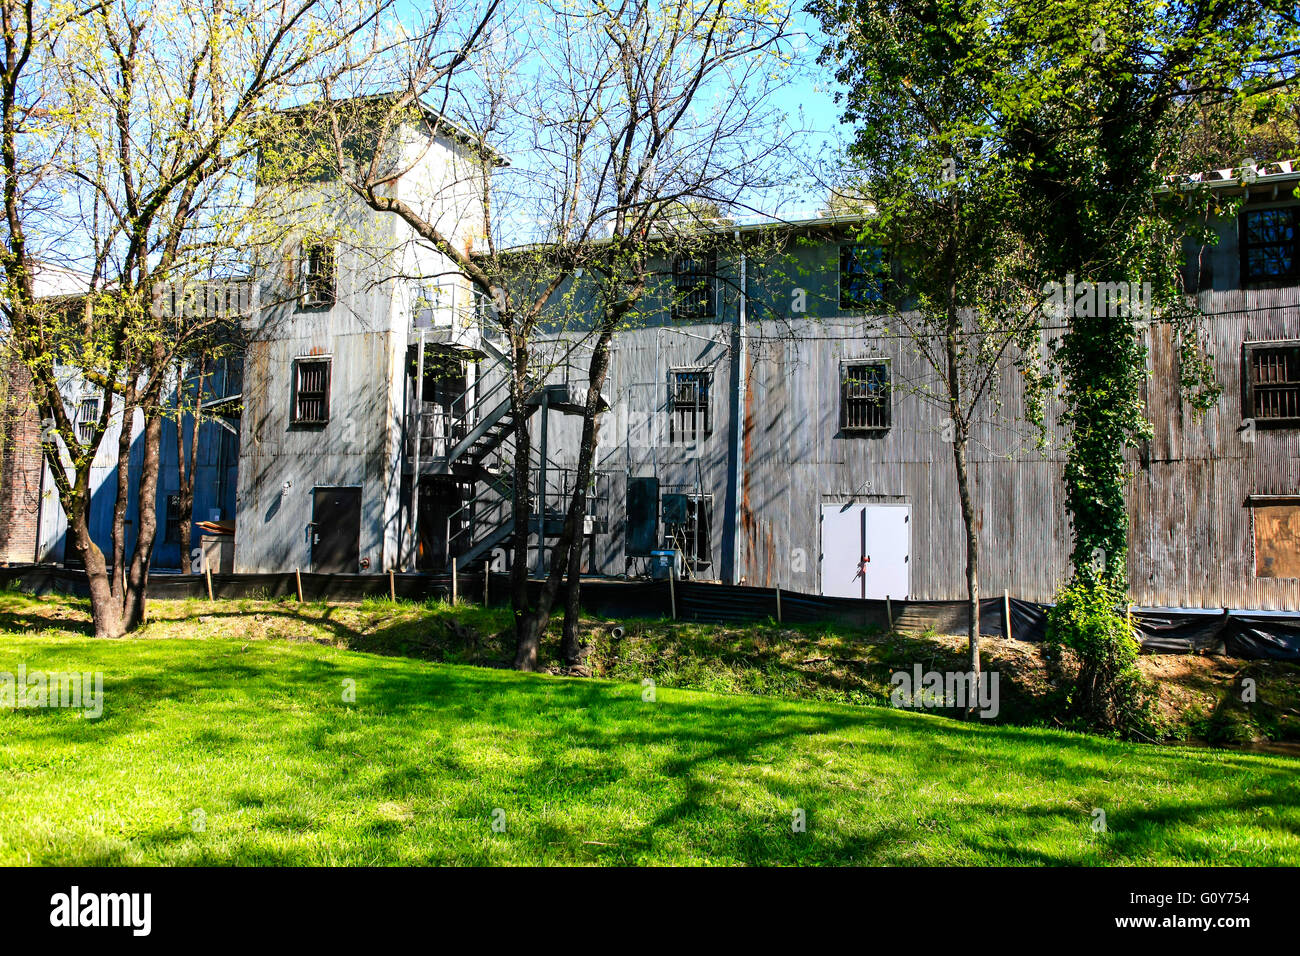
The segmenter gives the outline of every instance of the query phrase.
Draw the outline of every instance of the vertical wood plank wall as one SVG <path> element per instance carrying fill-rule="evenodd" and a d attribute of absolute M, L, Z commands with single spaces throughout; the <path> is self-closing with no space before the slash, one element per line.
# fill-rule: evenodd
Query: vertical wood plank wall
<path fill-rule="evenodd" d="M 747 583 L 818 592 L 819 505 L 845 499 L 910 502 L 912 511 L 911 596 L 915 599 L 953 600 L 964 596 L 964 547 L 951 444 L 944 440 L 944 411 L 926 397 L 927 371 L 905 339 L 884 335 L 858 317 L 751 324 L 742 437 L 744 467 L 739 509 L 741 573 Z M 1255 577 L 1248 495 L 1300 493 L 1300 431 L 1289 429 L 1242 431 L 1241 344 L 1248 340 L 1300 337 L 1300 289 L 1275 290 L 1203 292 L 1200 306 L 1213 317 L 1202 327 L 1224 394 L 1200 421 L 1178 396 L 1178 347 L 1171 327 L 1156 321 L 1147 334 L 1150 350 L 1145 396 L 1155 435 L 1130 454 L 1131 590 L 1134 601 L 1149 606 L 1300 609 L 1300 581 Z M 598 540 L 598 571 L 617 574 L 624 570 L 621 502 L 624 475 L 657 475 L 664 486 L 714 495 L 713 569 L 707 577 L 719 577 L 729 450 L 730 326 L 721 324 L 634 329 L 617 336 L 612 370 L 613 388 L 598 467 L 616 471 L 612 533 Z M 1041 450 L 1024 418 L 1024 394 L 1015 372 L 1006 373 L 971 446 L 979 513 L 983 589 L 1048 601 L 1069 573 L 1070 535 L 1063 502 L 1064 435 L 1057 423 L 1060 408 L 1049 407 L 1048 446 Z M 840 360 L 883 356 L 893 361 L 895 384 L 893 428 L 881 436 L 846 436 L 838 430 Z M 713 433 L 699 448 L 668 443 L 667 380 L 671 367 L 714 368 Z M 558 463 L 576 463 L 576 422 L 552 419 L 552 456 Z"/>

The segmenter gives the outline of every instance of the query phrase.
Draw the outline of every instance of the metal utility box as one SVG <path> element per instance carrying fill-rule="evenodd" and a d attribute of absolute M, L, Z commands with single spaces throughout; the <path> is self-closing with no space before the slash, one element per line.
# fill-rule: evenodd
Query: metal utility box
<path fill-rule="evenodd" d="M 670 576 L 681 579 L 681 553 L 676 550 L 653 550 L 651 554 L 651 577 L 656 580 L 667 580 Z"/>
<path fill-rule="evenodd" d="M 689 510 L 689 500 L 687 495 L 679 493 L 667 493 L 662 496 L 662 520 L 665 525 L 683 525 L 687 523 Z"/>
<path fill-rule="evenodd" d="M 627 503 L 626 552 L 628 557 L 649 557 L 658 541 L 659 484 L 655 477 L 634 477 L 627 480 Z"/>

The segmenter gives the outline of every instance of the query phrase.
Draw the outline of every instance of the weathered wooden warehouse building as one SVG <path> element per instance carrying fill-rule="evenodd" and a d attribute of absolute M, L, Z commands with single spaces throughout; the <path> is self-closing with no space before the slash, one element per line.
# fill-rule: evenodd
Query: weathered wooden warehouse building
<path fill-rule="evenodd" d="M 957 600 L 965 594 L 962 527 L 944 413 L 920 394 L 928 373 L 906 337 L 890 330 L 860 295 L 863 249 L 853 244 L 851 223 L 822 217 L 733 229 L 728 256 L 663 261 L 665 282 L 636 324 L 615 336 L 585 553 L 589 574 L 647 574 L 652 550 L 677 549 L 690 576 L 848 596 Z M 399 220 L 350 206 L 333 214 L 423 261 L 396 268 L 346 246 L 304 240 L 290 256 L 295 272 L 273 278 L 293 291 L 261 311 L 245 365 L 236 544 L 236 570 L 383 571 L 503 562 L 509 489 L 502 478 L 510 453 L 501 355 L 464 280 L 445 278 L 432 290 L 395 277 L 455 272 L 408 236 Z M 1223 395 L 1206 416 L 1194 417 L 1178 398 L 1179 355 L 1172 328 L 1156 319 L 1147 330 L 1150 369 L 1145 394 L 1155 436 L 1132 454 L 1130 575 L 1133 601 L 1150 606 L 1300 608 L 1300 208 L 1294 194 L 1300 172 L 1285 163 L 1218 175 L 1211 187 L 1247 195 L 1239 215 L 1216 222 L 1219 245 L 1189 251 L 1189 283 L 1208 317 L 1204 328 Z M 1007 373 L 972 443 L 985 588 L 1048 601 L 1068 574 L 1069 532 L 1063 500 L 1064 437 L 1049 408 L 1050 443 L 1042 450 L 1026 418 L 1020 381 Z M 537 457 L 533 507 L 538 541 L 555 534 L 577 456 L 576 408 L 584 389 L 582 336 L 570 330 L 556 349 L 571 352 L 537 393 L 529 415 Z M 444 137 L 396 187 L 414 201 L 444 193 L 474 158 L 454 137 Z M 470 197 L 458 242 L 474 242 Z M 774 252 L 773 231 L 799 238 Z"/>

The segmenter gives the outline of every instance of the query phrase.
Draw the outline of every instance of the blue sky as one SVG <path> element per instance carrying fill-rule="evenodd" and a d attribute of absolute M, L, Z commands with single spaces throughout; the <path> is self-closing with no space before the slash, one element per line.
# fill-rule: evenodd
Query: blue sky
<path fill-rule="evenodd" d="M 790 116 L 795 127 L 809 130 L 810 134 L 803 152 L 809 166 L 830 161 L 837 150 L 850 136 L 852 130 L 839 122 L 843 105 L 835 103 L 835 93 L 838 88 L 831 67 L 818 67 L 813 61 L 826 39 L 817 21 L 796 7 L 795 27 L 808 35 L 800 68 L 791 76 L 789 85 L 781 89 L 773 105 Z M 826 183 L 819 177 L 807 177 L 793 185 L 787 198 L 778 202 L 763 198 L 755 198 L 752 203 L 768 212 L 792 216 L 812 212 L 826 204 Z"/>

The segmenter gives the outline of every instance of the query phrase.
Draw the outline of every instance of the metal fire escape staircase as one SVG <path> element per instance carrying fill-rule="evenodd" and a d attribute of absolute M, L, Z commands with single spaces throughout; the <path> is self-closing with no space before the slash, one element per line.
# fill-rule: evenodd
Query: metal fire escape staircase
<path fill-rule="evenodd" d="M 444 428 L 443 451 L 416 465 L 420 474 L 449 476 L 471 487 L 471 494 L 447 520 L 447 549 L 459 570 L 484 560 L 511 537 L 513 530 L 513 436 L 516 420 L 509 393 L 513 370 L 509 357 L 484 337 L 479 344 L 492 363 L 479 377 L 494 383 L 480 391 L 478 381 L 452 402 L 452 407 L 465 409 L 454 427 Z M 572 347 L 563 359 L 564 382 L 528 382 L 524 410 L 525 417 L 552 410 L 571 415 L 583 415 L 587 394 L 586 388 L 575 388 L 567 382 Z M 565 507 L 571 487 L 550 491 L 547 473 L 562 475 L 567 471 L 540 459 L 530 470 L 529 509 L 530 527 L 540 527 L 543 536 L 560 533 L 552 512 L 546 507 L 539 508 L 537 490 L 541 487 L 543 502 L 563 494 Z M 608 401 L 603 395 L 600 400 L 602 410 L 608 410 Z M 535 455 L 546 453 L 534 443 Z M 593 501 L 601 500 L 599 493 L 592 495 Z"/>

